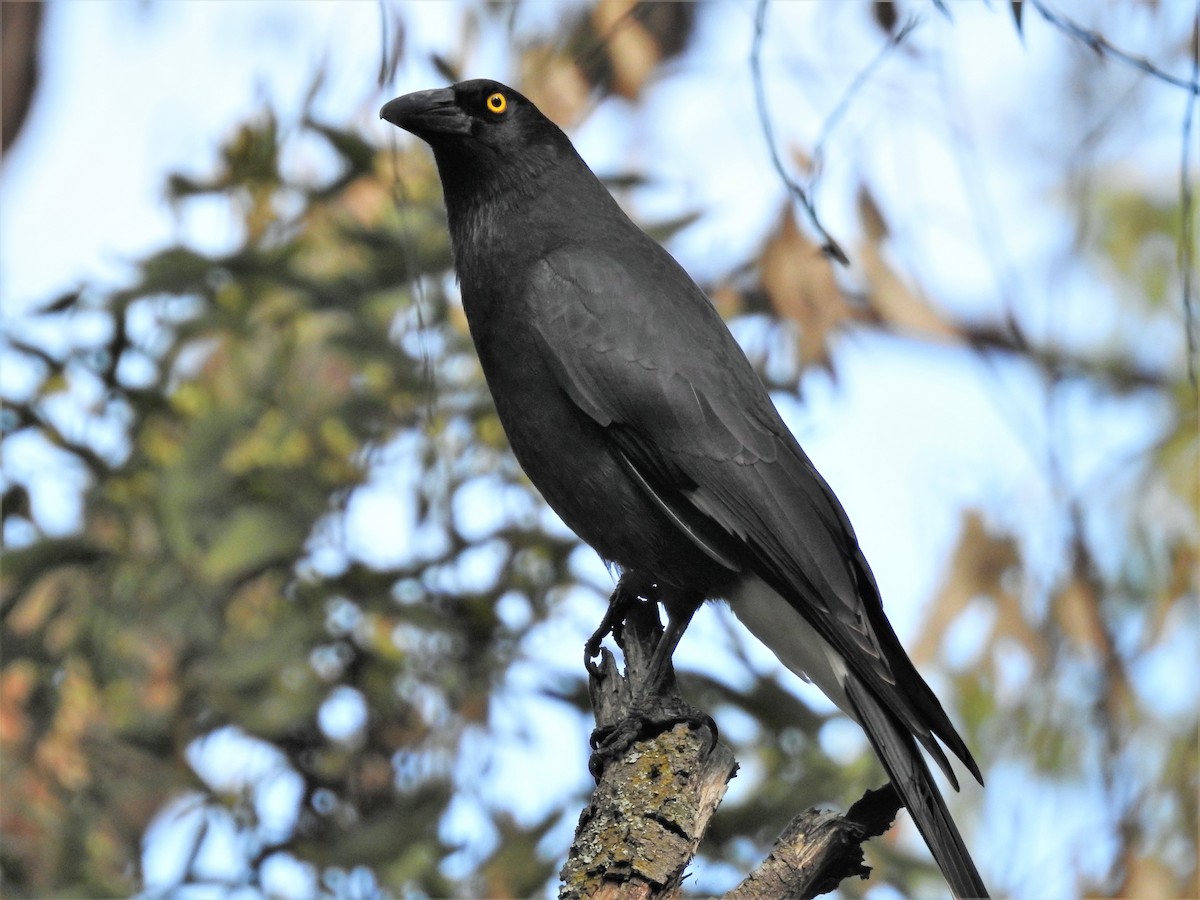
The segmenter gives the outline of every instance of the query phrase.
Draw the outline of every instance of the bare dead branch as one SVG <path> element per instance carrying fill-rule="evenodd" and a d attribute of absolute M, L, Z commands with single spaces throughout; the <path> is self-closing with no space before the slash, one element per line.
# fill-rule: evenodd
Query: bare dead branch
<path fill-rule="evenodd" d="M 588 807 L 582 812 L 569 856 L 561 874 L 560 900 L 579 898 L 643 898 L 672 896 L 681 884 L 685 872 L 737 767 L 731 750 L 721 742 L 714 745 L 707 730 L 683 723 L 648 740 L 637 742 L 604 769 Z M 592 702 L 598 726 L 611 726 L 629 714 L 635 686 L 644 682 L 653 652 L 662 633 L 655 604 L 634 603 L 618 638 L 625 653 L 626 671 L 622 676 L 610 651 L 602 650 L 602 677 L 591 681 Z M 672 698 L 682 703 L 675 689 Z"/>
<path fill-rule="evenodd" d="M 802 187 L 787 173 L 779 154 L 774 135 L 774 129 L 767 105 L 761 61 L 762 42 L 765 31 L 766 12 L 769 0 L 759 0 L 756 10 L 754 36 L 750 60 L 757 110 L 761 128 L 769 150 L 773 166 L 790 193 L 805 211 L 813 227 L 819 234 L 823 242 L 822 251 L 845 266 L 849 266 L 849 259 L 841 247 L 824 228 L 807 191 Z"/>
<path fill-rule="evenodd" d="M 610 762 L 601 775 L 588 807 L 582 812 L 570 852 L 561 873 L 560 900 L 611 898 L 638 900 L 678 897 L 687 869 L 737 768 L 731 749 L 721 743 L 712 744 L 706 728 L 680 723 L 662 734 L 633 744 L 620 759 Z M 769 855 L 727 898 L 734 900 L 771 900 L 812 897 L 833 889 L 846 877 L 867 878 L 861 844 L 889 829 L 902 803 L 890 785 L 868 792 L 843 815 L 811 809 L 797 816 L 782 832 Z M 590 681 L 591 698 L 598 726 L 612 726 L 629 714 L 636 686 L 643 683 L 662 631 L 655 603 L 633 603 L 616 635 L 625 656 L 626 670 L 622 674 L 609 650 L 600 651 L 602 676 Z M 667 706 L 685 706 L 671 677 L 665 698 Z"/>
<path fill-rule="evenodd" d="M 889 784 L 882 788 L 868 792 L 843 815 L 811 809 L 794 818 L 780 835 L 767 858 L 735 889 L 724 895 L 724 900 L 806 900 L 835 889 L 842 880 L 852 877 L 866 879 L 871 869 L 864 864 L 861 844 L 866 840 L 882 834 L 890 827 L 902 804 L 894 788 Z"/>

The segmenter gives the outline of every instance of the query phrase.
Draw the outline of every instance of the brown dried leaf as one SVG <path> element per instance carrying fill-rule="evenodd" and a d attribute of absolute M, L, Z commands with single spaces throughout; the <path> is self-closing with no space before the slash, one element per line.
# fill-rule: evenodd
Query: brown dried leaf
<path fill-rule="evenodd" d="M 876 244 L 887 238 L 891 234 L 884 216 L 872 194 L 865 185 L 860 185 L 857 195 L 857 203 L 860 220 L 866 235 L 870 243 Z"/>
<path fill-rule="evenodd" d="M 789 150 L 792 160 L 798 171 L 806 175 L 812 174 L 814 167 L 814 162 L 812 156 L 798 146 L 790 146 Z"/>
<path fill-rule="evenodd" d="M 27 636 L 43 626 L 48 618 L 55 612 L 63 596 L 63 581 L 68 573 L 52 571 L 36 581 L 23 597 L 18 600 L 8 615 L 7 626 L 14 636 Z"/>
<path fill-rule="evenodd" d="M 790 207 L 785 209 L 779 229 L 766 243 L 759 260 L 762 286 L 777 314 L 797 322 L 799 327 L 798 344 L 802 365 L 830 367 L 829 339 L 843 321 L 851 317 L 851 313 L 837 284 L 831 263 L 816 244 L 806 238 L 800 230 Z"/>
<path fill-rule="evenodd" d="M 347 212 L 356 223 L 364 227 L 372 227 L 384 219 L 385 215 L 391 211 L 396 202 L 391 183 L 375 177 L 361 177 L 348 184 L 339 198 L 339 207 Z"/>
<path fill-rule="evenodd" d="M 1187 890 L 1179 883 L 1178 877 L 1159 857 L 1143 856 L 1127 861 L 1124 880 L 1115 896 L 1154 898 L 1166 898 L 1188 896 Z"/>
<path fill-rule="evenodd" d="M 545 44 L 530 49 L 522 54 L 520 62 L 520 82 L 523 92 L 541 111 L 562 128 L 569 129 L 579 124 L 590 110 L 590 85 L 575 60 Z"/>
<path fill-rule="evenodd" d="M 919 295 L 906 284 L 884 259 L 878 243 L 871 241 L 862 244 L 858 255 L 868 284 L 867 299 L 884 324 L 899 332 L 943 340 L 957 340 L 960 336 L 956 328 L 948 323 Z"/>
<path fill-rule="evenodd" d="M 637 0 L 601 0 L 592 10 L 593 27 L 604 40 L 613 76 L 612 87 L 614 92 L 630 100 L 636 99 L 661 59 L 661 50 L 657 42 L 636 16 Z"/>
<path fill-rule="evenodd" d="M 957 330 L 949 324 L 917 293 L 906 285 L 899 275 L 886 262 L 880 248 L 881 243 L 889 237 L 890 231 L 886 219 L 868 188 L 864 185 L 859 188 L 857 200 L 859 215 L 867 240 L 861 249 L 859 255 L 868 284 L 868 300 L 882 322 L 901 332 L 944 339 L 955 339 L 960 336 Z"/>
<path fill-rule="evenodd" d="M 697 4 L 691 3 L 651 3 L 641 2 L 635 12 L 639 21 L 656 42 L 662 59 L 669 59 L 679 54 L 686 48 L 694 30 Z"/>
<path fill-rule="evenodd" d="M 1006 574 L 1020 567 L 1020 559 L 1015 540 L 1010 536 L 991 533 L 976 510 L 964 512 L 960 539 L 945 577 L 926 620 L 927 626 L 912 652 L 913 659 L 922 663 L 935 657 L 942 636 L 971 600 L 983 596 L 993 600 L 997 616 L 992 638 L 1009 637 L 1027 649 L 1040 665 L 1050 657 L 1043 639 L 1027 622 L 1021 609 L 1019 596 L 1006 586 Z"/>
<path fill-rule="evenodd" d="M 728 285 L 721 285 L 709 291 L 710 300 L 723 319 L 730 319 L 742 312 L 746 306 L 745 298 L 740 292 Z"/>
<path fill-rule="evenodd" d="M 1054 615 L 1063 633 L 1080 647 L 1098 653 L 1102 651 L 1107 642 L 1102 625 L 1098 618 L 1098 600 L 1093 586 L 1086 580 L 1076 575 L 1066 585 L 1052 603 Z"/>
<path fill-rule="evenodd" d="M 31 723 L 27 708 L 31 696 L 36 686 L 37 674 L 33 664 L 28 660 L 16 660 L 0 670 L 0 746 L 9 759 L 22 748 L 31 730 Z"/>

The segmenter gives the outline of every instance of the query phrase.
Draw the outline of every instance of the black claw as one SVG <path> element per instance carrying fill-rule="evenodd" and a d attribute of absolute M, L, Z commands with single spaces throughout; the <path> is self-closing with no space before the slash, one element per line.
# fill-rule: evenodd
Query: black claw
<path fill-rule="evenodd" d="M 602 650 L 601 643 L 606 635 L 602 634 L 597 630 L 585 644 L 584 651 L 584 661 L 585 667 L 592 678 L 599 680 L 603 678 L 605 674 L 602 664 Z M 595 662 L 598 657 L 601 662 Z"/>
<path fill-rule="evenodd" d="M 679 724 L 684 724 L 695 730 L 702 728 L 707 729 L 709 737 L 705 750 L 706 755 L 716 747 L 718 731 L 715 721 L 706 712 L 682 703 L 663 705 L 659 699 L 656 703 L 641 703 L 633 705 L 629 715 L 614 725 L 595 728 L 588 740 L 593 751 L 589 759 L 589 772 L 598 780 L 609 763 L 621 758 L 634 743 L 654 738 Z"/>
<path fill-rule="evenodd" d="M 608 606 L 600 624 L 584 644 L 584 664 L 591 677 L 599 680 L 604 677 L 604 672 L 600 665 L 592 661 L 601 656 L 601 646 L 604 639 L 610 634 L 614 634 L 620 626 L 631 603 L 637 602 L 639 589 L 627 575 L 622 575 L 609 599 Z"/>

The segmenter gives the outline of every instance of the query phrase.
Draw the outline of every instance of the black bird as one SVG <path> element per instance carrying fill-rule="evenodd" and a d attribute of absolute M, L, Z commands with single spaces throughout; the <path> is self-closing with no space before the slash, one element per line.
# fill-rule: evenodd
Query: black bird
<path fill-rule="evenodd" d="M 629 219 L 574 149 L 566 135 L 521 94 L 493 80 L 475 80 L 398 97 L 382 107 L 381 117 L 425 140 L 433 150 L 444 192 L 453 254 L 469 328 L 501 421 L 520 464 L 551 507 L 643 596 L 655 596 L 683 624 L 704 599 L 727 599 L 738 618 L 794 672 L 815 683 L 864 730 L 956 896 L 986 896 L 986 890 L 917 744 L 931 755 L 957 790 L 958 784 L 939 740 L 983 783 L 978 767 L 935 696 L 912 664 L 885 616 L 877 585 L 842 506 L 779 416 L 762 382 L 703 292 L 673 258 Z"/>

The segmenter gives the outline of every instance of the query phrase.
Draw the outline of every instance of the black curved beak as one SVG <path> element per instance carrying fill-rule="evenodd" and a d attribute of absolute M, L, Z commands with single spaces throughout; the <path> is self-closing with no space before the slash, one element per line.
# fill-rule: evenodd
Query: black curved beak
<path fill-rule="evenodd" d="M 400 96 L 386 103 L 380 110 L 381 118 L 424 139 L 439 134 L 469 134 L 472 120 L 458 106 L 452 89 L 444 88 L 416 92 Z"/>

